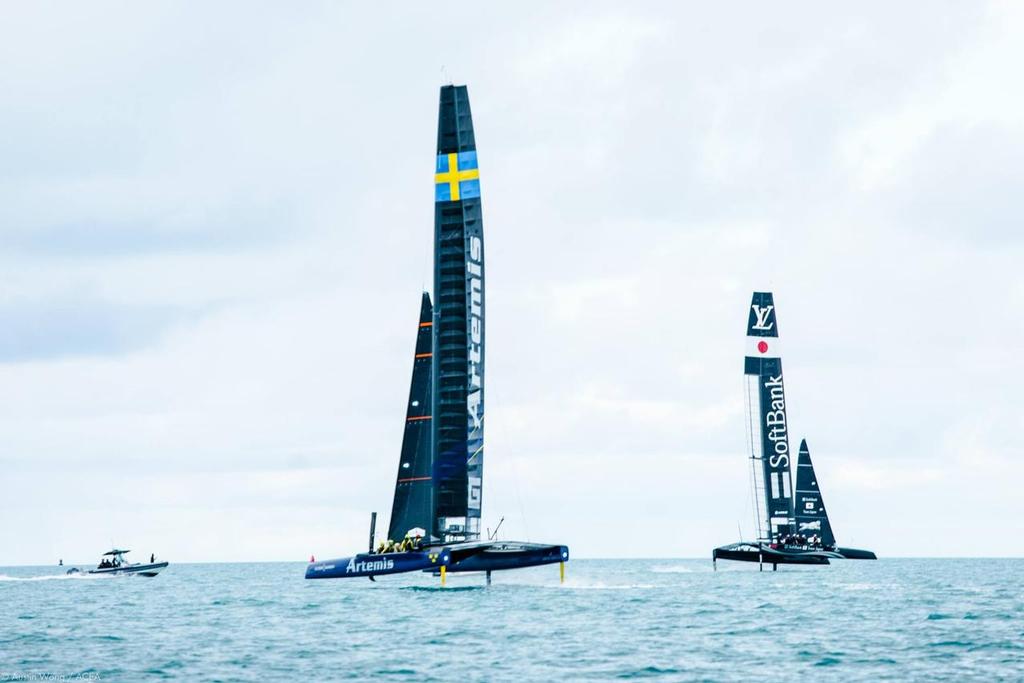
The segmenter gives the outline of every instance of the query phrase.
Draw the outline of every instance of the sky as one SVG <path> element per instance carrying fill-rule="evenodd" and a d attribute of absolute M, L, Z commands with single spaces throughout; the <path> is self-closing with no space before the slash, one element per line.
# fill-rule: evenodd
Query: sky
<path fill-rule="evenodd" d="M 487 421 L 483 524 L 506 538 L 568 544 L 574 557 L 707 557 L 714 546 L 754 535 L 743 404 L 744 334 L 751 291 L 774 291 L 784 355 L 791 438 L 807 437 L 838 542 L 894 556 L 1022 556 L 1024 398 L 1013 378 L 1024 375 L 1024 173 L 1023 9 L 1015 3 L 794 5 L 576 2 L 489 7 L 366 6 L 362 3 L 101 3 L 12 3 L 0 27 L 0 565 L 93 561 L 113 544 L 176 562 L 290 560 L 346 555 L 365 547 L 369 512 L 390 513 L 422 289 L 430 287 L 437 88 L 449 81 L 469 86 L 479 154 L 487 255 Z"/>

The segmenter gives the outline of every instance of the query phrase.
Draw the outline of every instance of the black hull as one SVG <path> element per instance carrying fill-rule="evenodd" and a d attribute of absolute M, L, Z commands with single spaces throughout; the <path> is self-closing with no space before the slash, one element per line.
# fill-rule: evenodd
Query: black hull
<path fill-rule="evenodd" d="M 839 559 L 838 555 L 829 551 L 817 550 L 785 549 L 775 549 L 765 546 L 758 546 L 754 544 L 742 543 L 717 548 L 713 550 L 713 561 L 720 559 L 774 565 L 788 564 L 795 565 L 830 565 L 830 559 Z"/>
<path fill-rule="evenodd" d="M 498 571 L 561 563 L 569 560 L 568 546 L 536 544 L 517 542 L 485 542 L 446 546 L 451 554 L 451 561 L 447 568 L 447 572 L 483 572 Z"/>
<path fill-rule="evenodd" d="M 842 559 L 859 560 L 878 560 L 876 555 L 873 551 L 850 548 L 843 548 L 839 547 L 834 550 L 844 558 Z"/>

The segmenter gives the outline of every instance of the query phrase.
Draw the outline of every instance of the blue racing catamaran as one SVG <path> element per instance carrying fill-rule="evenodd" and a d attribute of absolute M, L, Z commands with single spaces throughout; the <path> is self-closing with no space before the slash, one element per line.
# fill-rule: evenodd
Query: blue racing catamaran
<path fill-rule="evenodd" d="M 798 462 L 795 495 L 793 491 L 787 413 L 775 304 L 771 292 L 754 292 L 748 317 L 747 346 L 744 366 L 750 459 L 752 464 L 758 541 L 744 541 L 715 548 L 712 555 L 714 564 L 721 559 L 772 564 L 773 571 L 779 564 L 829 564 L 830 559 L 877 559 L 872 551 L 838 547 L 828 518 L 805 439 L 801 443 Z M 759 497 L 764 501 L 764 518 L 758 501 Z"/>
<path fill-rule="evenodd" d="M 492 571 L 559 563 L 562 577 L 569 554 L 567 546 L 481 539 L 484 444 L 485 299 L 483 232 L 479 168 L 467 87 L 450 85 L 441 87 L 435 175 L 434 232 L 434 303 L 426 291 L 422 295 L 410 392 L 387 542 L 375 547 L 372 521 L 369 551 L 349 557 L 309 563 L 306 579 L 369 577 L 414 571 L 438 572 L 443 584 L 447 572 L 485 572 L 489 584 Z"/>

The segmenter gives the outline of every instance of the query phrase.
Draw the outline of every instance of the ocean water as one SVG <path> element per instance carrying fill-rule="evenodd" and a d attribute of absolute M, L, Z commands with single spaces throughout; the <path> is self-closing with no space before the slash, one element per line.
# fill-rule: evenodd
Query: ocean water
<path fill-rule="evenodd" d="M 495 574 L 493 586 L 485 587 L 481 576 L 451 576 L 445 589 L 430 575 L 404 575 L 378 580 L 304 580 L 302 563 L 173 564 L 158 577 L 66 577 L 58 567 L 0 568 L 0 680 L 74 680 L 133 681 L 162 679 L 239 681 L 379 679 L 422 681 L 585 680 L 640 678 L 719 681 L 748 680 L 1024 680 L 1024 560 L 884 560 L 759 572 L 755 566 L 721 562 L 715 573 L 709 560 L 573 560 L 567 566 L 567 581 L 560 586 L 557 565 Z"/>

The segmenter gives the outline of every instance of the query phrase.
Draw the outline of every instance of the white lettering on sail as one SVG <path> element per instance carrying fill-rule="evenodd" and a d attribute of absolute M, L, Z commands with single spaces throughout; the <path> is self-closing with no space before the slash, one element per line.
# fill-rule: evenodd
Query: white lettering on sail
<path fill-rule="evenodd" d="M 470 240 L 469 258 L 467 262 L 467 269 L 469 289 L 469 327 L 468 370 L 469 378 L 468 382 L 467 409 L 468 415 L 472 422 L 469 429 L 471 433 L 480 428 L 482 419 L 481 408 L 481 393 L 482 383 L 480 367 L 482 360 L 483 314 L 482 249 L 482 239 L 474 235 Z"/>
<path fill-rule="evenodd" d="M 800 522 L 798 531 L 806 531 L 810 530 L 819 531 L 821 530 L 821 521 L 819 520 L 817 521 L 801 523 Z"/>
<path fill-rule="evenodd" d="M 764 385 L 769 391 L 770 406 L 772 410 L 767 411 L 764 417 L 767 430 L 767 438 L 772 444 L 773 453 L 769 455 L 769 465 L 773 468 L 788 467 L 788 445 L 786 416 L 781 372 L 778 376 L 769 378 Z M 785 495 L 789 497 L 788 489 Z"/>
<path fill-rule="evenodd" d="M 769 323 L 768 319 L 774 307 L 772 304 L 764 307 L 753 304 L 752 309 L 756 318 L 755 324 L 751 327 L 753 329 L 765 331 L 770 331 L 774 326 L 774 322 Z"/>

